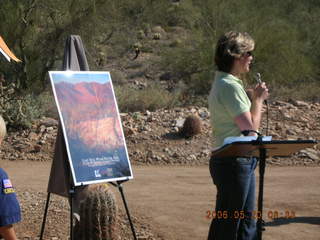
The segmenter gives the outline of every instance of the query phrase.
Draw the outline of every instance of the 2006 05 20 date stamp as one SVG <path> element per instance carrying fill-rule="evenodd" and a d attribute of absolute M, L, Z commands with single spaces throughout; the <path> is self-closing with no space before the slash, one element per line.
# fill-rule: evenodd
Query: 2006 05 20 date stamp
<path fill-rule="evenodd" d="M 231 212 L 227 211 L 215 211 L 210 210 L 206 211 L 206 219 L 243 219 L 246 217 L 244 211 L 235 211 Z M 269 218 L 267 219 L 287 218 L 287 219 L 291 218 L 295 218 L 295 211 L 289 210 L 279 211 L 281 210 L 269 210 L 271 211 L 266 211 L 263 215 L 263 216 Z M 252 219 L 261 219 L 262 217 L 261 211 L 252 211 L 251 216 Z"/>

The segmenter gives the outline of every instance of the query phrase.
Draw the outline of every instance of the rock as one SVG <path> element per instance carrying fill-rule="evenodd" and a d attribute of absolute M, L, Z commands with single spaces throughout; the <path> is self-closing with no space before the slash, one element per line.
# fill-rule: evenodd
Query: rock
<path fill-rule="evenodd" d="M 40 121 L 42 125 L 44 125 L 46 127 L 51 127 L 58 126 L 58 121 L 52 118 L 42 118 Z"/>
<path fill-rule="evenodd" d="M 171 109 L 159 109 L 152 112 L 150 111 L 127 113 L 121 113 L 122 123 L 124 133 L 127 138 L 126 142 L 130 159 L 133 164 L 164 165 L 178 164 L 187 165 L 191 165 L 208 164 L 211 145 L 214 140 L 211 135 L 212 129 L 210 123 L 210 117 L 207 107 L 192 106 L 187 107 L 178 107 Z M 288 139 L 296 140 L 299 139 L 320 139 L 320 123 L 319 118 L 320 104 L 305 102 L 310 105 L 310 110 L 301 102 L 290 103 L 281 101 L 269 102 L 269 134 L 275 139 L 283 140 Z M 29 160 L 36 161 L 40 159 L 46 161 L 52 159 L 52 155 L 57 131 L 57 127 L 49 125 L 55 125 L 59 121 L 53 120 L 44 119 L 35 121 L 31 129 L 24 130 L 17 132 L 9 132 L 2 146 L 1 158 L 9 160 Z M 312 150 L 306 150 L 289 157 L 285 160 L 276 160 L 269 163 L 275 165 L 320 165 L 319 151 Z M 179 133 L 183 127 L 185 120 L 191 113 L 200 118 L 202 125 L 202 132 L 192 138 L 182 139 Z M 260 131 L 265 132 L 266 124 L 266 118 L 264 114 Z M 150 150 L 154 153 L 148 157 L 147 153 Z M 197 158 L 190 157 L 192 154 Z"/>
<path fill-rule="evenodd" d="M 34 146 L 34 150 L 33 148 L 34 152 L 40 152 L 42 147 L 40 146 L 42 145 L 37 144 L 35 145 Z"/>
<path fill-rule="evenodd" d="M 193 115 L 194 114 L 197 112 L 197 109 L 195 108 L 191 108 L 190 111 Z"/>
<path fill-rule="evenodd" d="M 175 120 L 175 125 L 173 126 L 180 128 L 182 128 L 185 121 L 185 119 L 182 119 L 180 118 Z"/>
<path fill-rule="evenodd" d="M 148 236 L 138 236 L 137 239 L 140 240 L 148 240 L 149 239 Z"/>
<path fill-rule="evenodd" d="M 284 119 L 287 120 L 292 120 L 292 116 L 288 113 L 284 112 L 281 112 Z"/>
<path fill-rule="evenodd" d="M 29 147 L 30 146 L 23 144 L 16 144 L 18 145 L 14 145 L 14 149 L 20 152 L 24 152 L 22 151 Z"/>
<path fill-rule="evenodd" d="M 293 100 L 291 99 L 288 101 L 294 105 L 294 106 L 299 107 L 310 107 L 310 104 L 306 102 L 297 100 Z"/>
<path fill-rule="evenodd" d="M 34 133 L 35 132 L 30 132 L 30 134 L 28 136 L 29 140 L 34 141 L 38 140 L 39 137 L 38 134 Z"/>
<path fill-rule="evenodd" d="M 121 118 L 124 118 L 128 116 L 130 114 L 126 113 L 121 113 L 119 114 Z"/>
<path fill-rule="evenodd" d="M 276 122 L 275 125 L 275 130 L 282 130 L 282 125 L 278 122 Z"/>
<path fill-rule="evenodd" d="M 286 132 L 286 134 L 290 135 L 294 135 L 297 133 L 291 129 L 287 129 Z"/>
<path fill-rule="evenodd" d="M 42 133 L 46 131 L 46 126 L 44 125 L 40 125 L 39 132 Z"/>
<path fill-rule="evenodd" d="M 144 39 L 146 36 L 145 32 L 143 30 L 139 30 L 137 34 L 137 38 L 140 39 Z"/>
<path fill-rule="evenodd" d="M 210 114 L 208 110 L 206 108 L 203 108 L 199 109 L 198 113 L 199 115 L 202 119 L 206 119 L 209 118 Z"/>
<path fill-rule="evenodd" d="M 123 127 L 124 135 L 127 137 L 133 135 L 136 133 L 134 129 L 129 127 L 124 127 L 126 126 Z"/>
<path fill-rule="evenodd" d="M 176 152 L 172 154 L 172 157 L 177 158 L 179 158 L 180 157 L 178 153 Z"/>
<path fill-rule="evenodd" d="M 165 35 L 166 33 L 166 31 L 160 26 L 156 26 L 152 28 L 152 32 L 154 33 L 158 33 L 162 35 Z"/>
<path fill-rule="evenodd" d="M 165 80 L 166 81 L 171 79 L 172 78 L 172 74 L 169 72 L 165 72 L 167 73 L 162 73 L 164 74 L 160 75 L 160 78 L 159 76 L 160 80 Z"/>
<path fill-rule="evenodd" d="M 309 158 L 313 160 L 319 160 L 319 154 L 316 150 L 308 148 L 308 149 L 301 150 L 300 153 L 304 154 Z"/>
<path fill-rule="evenodd" d="M 282 106 L 287 108 L 291 108 L 289 107 L 293 105 L 287 102 L 281 101 L 276 101 L 274 104 L 277 106 Z"/>

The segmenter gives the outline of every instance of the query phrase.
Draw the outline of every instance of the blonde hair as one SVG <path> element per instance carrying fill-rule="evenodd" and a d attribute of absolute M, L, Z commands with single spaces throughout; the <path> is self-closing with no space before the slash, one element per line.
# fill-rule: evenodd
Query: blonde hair
<path fill-rule="evenodd" d="M 219 71 L 230 72 L 232 66 L 235 59 L 240 57 L 247 52 L 253 50 L 255 44 L 253 39 L 247 32 L 241 33 L 243 32 L 230 31 L 221 36 L 218 41 L 216 47 L 215 58 L 215 62 Z"/>
<path fill-rule="evenodd" d="M 0 114 L 0 141 L 2 141 L 6 135 L 7 131 L 6 129 L 6 125 L 4 120 L 2 116 Z"/>

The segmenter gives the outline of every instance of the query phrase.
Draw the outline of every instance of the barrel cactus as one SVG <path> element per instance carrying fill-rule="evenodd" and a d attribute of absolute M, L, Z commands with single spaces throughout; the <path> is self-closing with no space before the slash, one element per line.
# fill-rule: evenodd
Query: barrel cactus
<path fill-rule="evenodd" d="M 80 207 L 80 219 L 79 228 L 77 228 L 77 232 L 75 233 L 76 239 L 83 240 L 113 240 L 118 239 L 117 224 L 117 211 L 118 213 L 115 197 L 109 186 L 106 184 L 100 184 L 95 186 L 89 187 L 86 193 L 84 198 L 81 202 Z"/>
<path fill-rule="evenodd" d="M 182 128 L 181 128 L 180 132 L 181 136 L 186 137 L 184 138 L 189 138 L 201 133 L 202 125 L 200 118 L 194 115 L 191 115 L 186 118 Z"/>

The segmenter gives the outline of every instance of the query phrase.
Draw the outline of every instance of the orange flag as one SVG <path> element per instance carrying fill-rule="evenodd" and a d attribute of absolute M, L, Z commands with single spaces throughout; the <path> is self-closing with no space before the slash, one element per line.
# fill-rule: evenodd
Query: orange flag
<path fill-rule="evenodd" d="M 9 62 L 11 59 L 17 62 L 21 62 L 22 61 L 18 59 L 11 51 L 6 44 L 2 37 L 0 35 L 0 51 Z"/>

